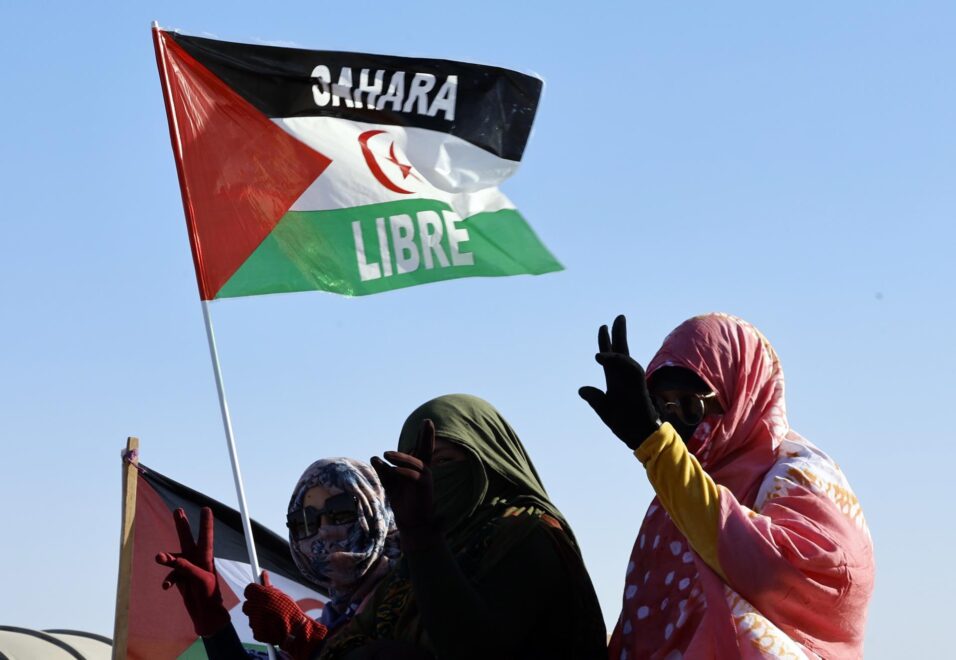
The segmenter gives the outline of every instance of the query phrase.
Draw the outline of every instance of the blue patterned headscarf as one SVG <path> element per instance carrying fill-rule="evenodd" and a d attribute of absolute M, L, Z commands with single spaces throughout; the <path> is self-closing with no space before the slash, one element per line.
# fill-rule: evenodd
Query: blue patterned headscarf
<path fill-rule="evenodd" d="M 368 589 L 361 589 L 365 580 L 382 576 L 384 572 L 380 559 L 384 557 L 389 562 L 399 555 L 397 529 L 382 486 L 375 471 L 366 463 L 348 458 L 327 458 L 315 462 L 307 468 L 294 489 L 289 505 L 289 512 L 302 508 L 306 492 L 313 487 L 321 485 L 333 495 L 348 493 L 356 497 L 358 502 L 358 518 L 356 522 L 342 525 L 323 525 L 315 536 L 299 541 L 289 538 L 293 560 L 304 576 L 329 592 L 332 611 L 342 613 L 359 603 L 351 603 L 356 592 L 367 593 Z"/>

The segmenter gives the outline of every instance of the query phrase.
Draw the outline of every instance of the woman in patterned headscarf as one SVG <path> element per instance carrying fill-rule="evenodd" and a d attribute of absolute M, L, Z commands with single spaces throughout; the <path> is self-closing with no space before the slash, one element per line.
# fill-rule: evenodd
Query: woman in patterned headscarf
<path fill-rule="evenodd" d="M 399 450 L 372 460 L 395 511 L 404 557 L 395 570 L 379 584 L 372 602 L 323 650 L 322 660 L 396 658 L 455 660 L 485 659 L 506 660 L 603 660 L 607 647 L 602 616 L 579 550 L 566 520 L 551 502 L 519 438 L 497 410 L 476 396 L 450 394 L 427 402 L 408 416 L 399 439 Z"/>
<path fill-rule="evenodd" d="M 324 608 L 320 621 L 333 632 L 353 616 L 381 578 L 388 572 L 399 553 L 397 529 L 378 477 L 368 464 L 348 458 L 330 458 L 317 461 L 307 468 L 294 489 L 289 505 L 288 523 L 292 556 L 303 575 L 329 593 L 330 599 Z M 326 514 L 332 524 L 323 525 L 314 530 L 309 528 L 307 512 L 310 504 L 317 511 L 335 509 Z"/>
<path fill-rule="evenodd" d="M 873 587 L 874 562 L 870 537 L 858 502 L 838 467 L 828 456 L 790 429 L 786 415 L 782 369 L 773 348 L 751 324 L 725 314 L 711 314 L 690 319 L 672 332 L 645 371 L 628 354 L 624 317 L 617 317 L 611 334 L 601 327 L 597 360 L 605 369 L 607 391 L 586 387 L 579 391 L 613 432 L 631 448 L 644 467 L 657 496 L 647 511 L 627 568 L 622 611 L 610 643 L 609 658 L 619 660 L 642 658 L 861 658 L 866 609 Z"/>
<path fill-rule="evenodd" d="M 316 657 L 329 638 L 334 635 L 363 607 L 381 579 L 390 571 L 399 552 L 396 525 L 377 474 L 368 464 L 348 458 L 330 458 L 317 461 L 307 468 L 294 489 L 289 505 L 287 520 L 292 557 L 304 576 L 330 595 L 318 622 L 309 617 L 291 597 L 269 583 L 268 574 L 263 572 L 263 585 L 251 584 L 246 587 L 243 608 L 256 640 L 280 646 L 287 657 L 302 660 Z M 232 659 L 246 656 L 221 597 L 212 560 L 213 526 L 211 509 L 203 509 L 198 543 L 193 543 L 188 520 L 181 509 L 173 516 L 184 548 L 179 554 L 161 553 L 156 561 L 173 569 L 162 587 L 178 586 L 187 609 L 210 659 Z"/>

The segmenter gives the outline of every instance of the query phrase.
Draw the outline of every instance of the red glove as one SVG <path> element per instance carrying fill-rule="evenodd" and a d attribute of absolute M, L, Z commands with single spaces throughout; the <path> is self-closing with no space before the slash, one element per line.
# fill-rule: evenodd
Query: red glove
<path fill-rule="evenodd" d="M 277 644 L 296 660 L 307 660 L 317 651 L 328 633 L 327 627 L 306 615 L 294 600 L 279 589 L 271 585 L 267 571 L 262 571 L 263 585 L 250 583 L 243 592 L 246 600 L 241 610 L 248 616 L 251 629 L 256 640 L 270 644 Z"/>
<path fill-rule="evenodd" d="M 158 553 L 155 558 L 156 562 L 174 569 L 164 579 L 162 587 L 165 591 L 174 585 L 178 588 L 197 634 L 201 636 L 210 636 L 224 628 L 230 621 L 230 616 L 224 607 L 214 563 L 213 546 L 213 516 L 211 508 L 205 507 L 201 510 L 199 538 L 198 543 L 194 542 L 188 518 L 181 507 L 172 514 L 181 545 L 179 553 Z"/>

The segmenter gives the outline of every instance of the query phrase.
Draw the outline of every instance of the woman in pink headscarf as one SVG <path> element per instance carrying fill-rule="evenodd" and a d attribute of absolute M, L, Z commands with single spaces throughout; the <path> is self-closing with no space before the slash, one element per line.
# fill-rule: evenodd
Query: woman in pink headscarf
<path fill-rule="evenodd" d="M 701 658 L 856 658 L 862 656 L 866 608 L 873 589 L 874 564 L 871 539 L 858 502 L 835 462 L 788 427 L 782 369 L 771 345 L 752 325 L 728 315 L 712 314 L 689 319 L 668 336 L 645 372 L 628 354 L 624 316 L 617 317 L 610 335 L 606 326 L 600 328 L 598 362 L 604 367 L 607 392 L 588 386 L 579 391 L 610 429 L 636 453 L 656 493 L 641 526 L 626 573 L 623 607 L 609 646 L 610 660 Z"/>

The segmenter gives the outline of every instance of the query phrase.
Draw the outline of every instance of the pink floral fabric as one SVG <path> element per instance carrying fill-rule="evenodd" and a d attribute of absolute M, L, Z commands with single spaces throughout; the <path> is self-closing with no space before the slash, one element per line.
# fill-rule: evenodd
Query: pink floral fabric
<path fill-rule="evenodd" d="M 751 324 L 726 314 L 711 314 L 690 319 L 672 332 L 647 368 L 648 376 L 663 366 L 681 366 L 698 374 L 716 393 L 725 413 L 706 417 L 686 444 L 719 488 L 718 558 L 725 580 L 695 553 L 655 497 L 647 510 L 627 568 L 622 611 L 609 646 L 609 659 L 662 658 L 861 658 L 866 609 L 872 590 L 874 569 L 871 540 L 858 503 L 835 462 L 790 429 L 785 409 L 783 372 L 773 348 Z"/>

